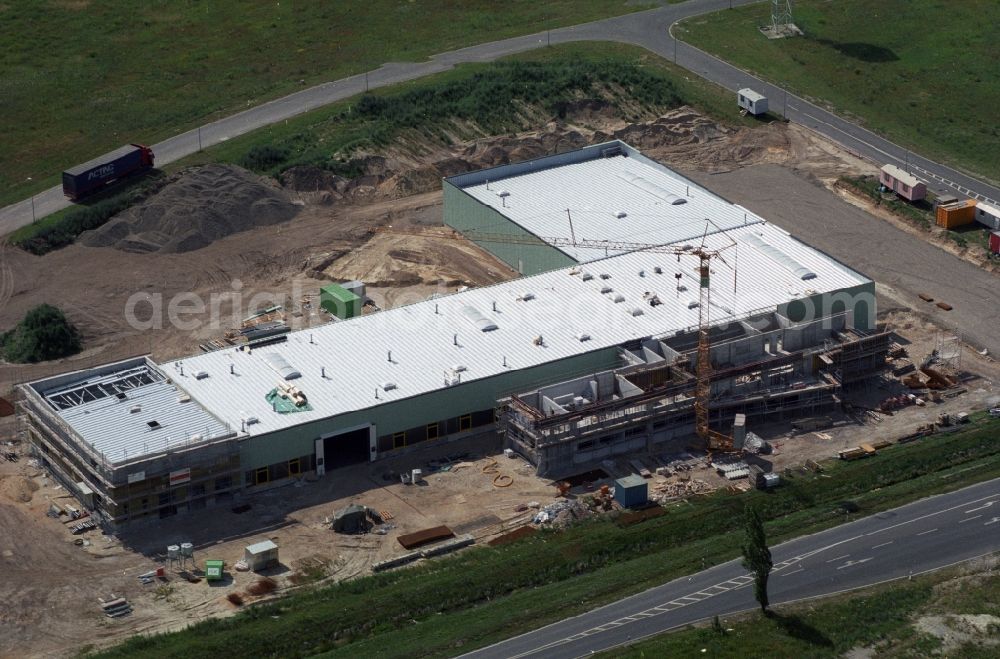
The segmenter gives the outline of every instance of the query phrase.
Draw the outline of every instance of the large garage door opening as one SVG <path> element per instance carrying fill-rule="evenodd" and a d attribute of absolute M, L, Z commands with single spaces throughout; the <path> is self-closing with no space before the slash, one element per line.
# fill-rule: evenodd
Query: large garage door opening
<path fill-rule="evenodd" d="M 362 463 L 369 461 L 370 447 L 370 427 L 366 426 L 352 431 L 324 438 L 323 442 L 324 464 L 327 471 L 340 467 Z"/>

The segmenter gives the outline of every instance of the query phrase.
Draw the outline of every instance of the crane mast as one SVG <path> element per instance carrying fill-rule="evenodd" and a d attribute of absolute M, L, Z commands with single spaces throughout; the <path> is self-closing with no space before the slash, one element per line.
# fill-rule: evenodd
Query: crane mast
<path fill-rule="evenodd" d="M 717 258 L 724 261 L 721 252 L 736 243 L 717 249 L 706 249 L 704 245 L 710 220 L 706 220 L 706 230 L 700 247 L 679 247 L 668 245 L 623 241 L 593 240 L 578 238 L 572 228 L 572 220 L 567 209 L 567 214 L 570 219 L 571 237 L 510 236 L 505 234 L 468 231 L 443 235 L 433 233 L 428 236 L 470 240 L 479 243 L 502 243 L 559 246 L 619 251 L 642 251 L 677 255 L 679 263 L 681 256 L 697 256 L 699 260 L 698 269 L 699 288 L 698 335 L 695 370 L 695 399 L 694 404 L 696 433 L 709 453 L 716 451 L 730 452 L 734 450 L 732 437 L 711 429 L 709 404 L 711 399 L 711 384 L 712 374 L 710 328 L 710 306 L 711 260 Z M 390 226 L 378 228 L 374 231 L 427 236 L 428 234 L 412 229 L 395 229 Z"/>

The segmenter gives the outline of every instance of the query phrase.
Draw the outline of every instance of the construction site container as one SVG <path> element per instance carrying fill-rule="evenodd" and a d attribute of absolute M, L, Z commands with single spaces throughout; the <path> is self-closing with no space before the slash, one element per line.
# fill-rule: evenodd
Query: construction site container
<path fill-rule="evenodd" d="M 937 206 L 936 215 L 936 224 L 942 228 L 950 229 L 970 224 L 975 221 L 975 212 L 976 204 L 975 200 L 968 199 L 949 204 L 942 204 Z"/>
<path fill-rule="evenodd" d="M 975 216 L 976 221 L 990 229 L 996 231 L 1000 231 L 1000 208 L 979 201 L 976 205 Z"/>
<path fill-rule="evenodd" d="M 753 115 L 760 115 L 768 112 L 768 98 L 749 88 L 743 88 L 738 91 L 738 104 L 740 108 Z"/>
<path fill-rule="evenodd" d="M 138 144 L 130 144 L 98 158 L 64 171 L 62 177 L 64 194 L 71 199 L 76 200 L 112 182 L 123 178 L 131 174 L 149 169 L 153 166 L 154 156 L 151 148 Z"/>
<path fill-rule="evenodd" d="M 224 561 L 215 559 L 205 560 L 205 577 L 206 581 L 219 581 L 223 579 L 224 567 Z"/>
<path fill-rule="evenodd" d="M 251 571 L 259 571 L 278 564 L 278 547 L 272 540 L 267 540 L 246 546 L 243 559 L 246 563 Z"/>
<path fill-rule="evenodd" d="M 637 474 L 633 474 L 616 480 L 614 498 L 618 503 L 624 507 L 633 507 L 645 504 L 648 500 L 648 484 L 646 480 Z"/>
<path fill-rule="evenodd" d="M 898 195 L 910 201 L 920 201 L 926 197 L 926 185 L 915 177 L 895 165 L 887 164 L 880 169 L 879 180 L 881 184 Z"/>
<path fill-rule="evenodd" d="M 360 297 L 354 293 L 337 284 L 330 284 L 320 288 L 320 304 L 321 308 L 341 319 L 352 318 L 361 315 L 362 302 Z"/>
<path fill-rule="evenodd" d="M 989 249 L 991 253 L 996 254 L 1000 254 L 1000 231 L 995 231 L 990 233 L 989 240 Z"/>

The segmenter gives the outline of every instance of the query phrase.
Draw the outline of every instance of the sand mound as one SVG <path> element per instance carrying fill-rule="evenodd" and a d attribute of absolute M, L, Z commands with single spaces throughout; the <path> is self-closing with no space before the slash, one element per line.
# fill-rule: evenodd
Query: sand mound
<path fill-rule="evenodd" d="M 197 250 L 223 237 L 249 229 L 286 222 L 297 214 L 300 207 L 292 202 L 284 191 L 250 172 L 232 165 L 213 164 L 185 172 L 147 200 L 115 216 L 100 228 L 81 234 L 80 243 L 94 247 L 113 247 L 124 251 L 177 253 Z"/>
<path fill-rule="evenodd" d="M 31 501 L 34 493 L 39 487 L 34 481 L 23 476 L 9 476 L 5 478 L 0 477 L 0 493 L 12 501 L 27 503 Z"/>

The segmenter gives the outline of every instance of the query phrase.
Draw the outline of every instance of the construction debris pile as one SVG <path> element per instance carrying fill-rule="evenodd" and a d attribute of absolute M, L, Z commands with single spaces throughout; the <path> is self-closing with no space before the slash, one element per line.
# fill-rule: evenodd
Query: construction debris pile
<path fill-rule="evenodd" d="M 200 249 L 219 239 L 244 230 L 287 222 L 297 215 L 301 206 L 291 200 L 285 191 L 265 179 L 235 165 L 212 164 L 185 171 L 144 202 L 129 208 L 98 228 L 81 234 L 80 243 L 93 247 L 113 247 L 123 251 L 180 253 Z"/>
<path fill-rule="evenodd" d="M 545 506 L 533 517 L 532 522 L 540 525 L 547 524 L 551 524 L 555 526 L 565 526 L 577 520 L 582 519 L 590 515 L 590 512 L 583 503 L 575 499 L 570 500 L 561 500 Z"/>

